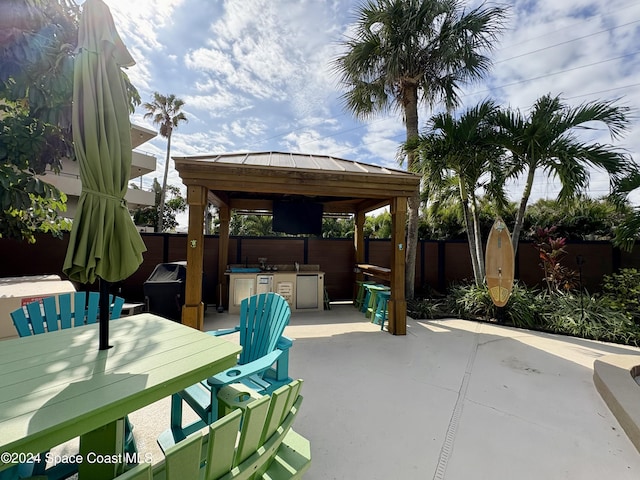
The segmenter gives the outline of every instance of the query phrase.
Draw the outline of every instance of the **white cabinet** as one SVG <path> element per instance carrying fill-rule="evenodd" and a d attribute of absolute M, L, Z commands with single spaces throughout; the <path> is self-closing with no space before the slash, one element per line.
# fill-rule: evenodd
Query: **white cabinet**
<path fill-rule="evenodd" d="M 256 279 L 255 274 L 254 276 L 233 278 L 233 307 L 239 307 L 243 299 L 251 296 L 256 293 Z"/>
<path fill-rule="evenodd" d="M 324 306 L 323 298 L 324 292 L 324 273 L 316 271 L 312 272 L 298 273 L 285 271 L 267 274 L 261 273 L 229 273 L 229 313 L 234 314 L 239 313 L 242 300 L 258 293 L 273 291 L 284 297 L 287 301 L 292 311 L 304 311 L 323 310 Z"/>
<path fill-rule="evenodd" d="M 296 277 L 295 273 L 280 273 L 275 276 L 275 286 L 274 291 L 280 295 L 286 300 L 292 310 L 295 308 L 295 295 Z"/>
<path fill-rule="evenodd" d="M 324 289 L 323 274 L 314 273 L 316 274 L 298 274 L 296 282 L 296 310 L 323 310 L 323 291 Z"/>

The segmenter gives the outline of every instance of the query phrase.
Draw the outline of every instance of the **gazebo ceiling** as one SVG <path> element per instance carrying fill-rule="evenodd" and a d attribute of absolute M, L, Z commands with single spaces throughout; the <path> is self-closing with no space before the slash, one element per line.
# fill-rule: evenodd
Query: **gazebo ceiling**
<path fill-rule="evenodd" d="M 224 204 L 233 209 L 270 211 L 274 200 L 298 200 L 322 203 L 325 213 L 354 213 L 360 211 L 369 211 L 389 203 L 394 197 L 409 197 L 419 188 L 420 176 L 403 171 L 328 156 L 277 152 L 259 152 L 183 157 L 172 157 L 185 186 L 203 186 L 209 190 L 210 201 L 219 206 Z"/>

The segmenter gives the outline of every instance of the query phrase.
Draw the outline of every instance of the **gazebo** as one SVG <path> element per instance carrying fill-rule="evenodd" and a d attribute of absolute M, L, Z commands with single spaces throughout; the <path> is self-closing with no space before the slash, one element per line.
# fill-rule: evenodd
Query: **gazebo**
<path fill-rule="evenodd" d="M 407 172 L 323 155 L 273 152 L 257 152 L 181 157 L 173 157 L 178 172 L 187 189 L 187 200 L 189 207 L 186 288 L 185 302 L 182 314 L 182 323 L 199 329 L 203 329 L 204 307 L 202 300 L 202 282 L 205 209 L 210 202 L 218 208 L 220 220 L 218 282 L 224 282 L 229 246 L 229 223 L 232 210 L 273 212 L 274 202 L 309 202 L 322 205 L 323 214 L 355 214 L 355 236 L 354 243 L 356 263 L 361 265 L 364 260 L 364 236 L 363 227 L 366 213 L 388 205 L 392 216 L 391 269 L 384 275 L 390 283 L 390 292 L 388 328 L 391 334 L 406 335 L 405 264 L 405 227 L 408 198 L 419 188 L 420 176 Z M 369 273 L 376 275 L 379 270 L 374 267 Z"/>

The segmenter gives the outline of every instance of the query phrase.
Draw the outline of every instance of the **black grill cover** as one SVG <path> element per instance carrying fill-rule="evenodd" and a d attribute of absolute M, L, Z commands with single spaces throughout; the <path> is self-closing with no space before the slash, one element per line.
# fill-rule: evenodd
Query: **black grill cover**
<path fill-rule="evenodd" d="M 174 262 L 172 263 L 162 263 L 157 265 L 152 273 L 143 285 L 143 289 L 149 312 L 180 322 L 182 307 L 185 302 L 186 262 Z"/>

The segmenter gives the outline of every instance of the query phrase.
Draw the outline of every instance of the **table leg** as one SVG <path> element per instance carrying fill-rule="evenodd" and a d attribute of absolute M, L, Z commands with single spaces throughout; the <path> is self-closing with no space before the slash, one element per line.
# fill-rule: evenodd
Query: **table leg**
<path fill-rule="evenodd" d="M 123 418 L 87 433 L 80 438 L 80 453 L 82 456 L 82 462 L 79 466 L 78 471 L 80 480 L 109 480 L 114 478 L 123 473 L 125 464 L 124 451 L 124 435 L 125 423 Z"/>

